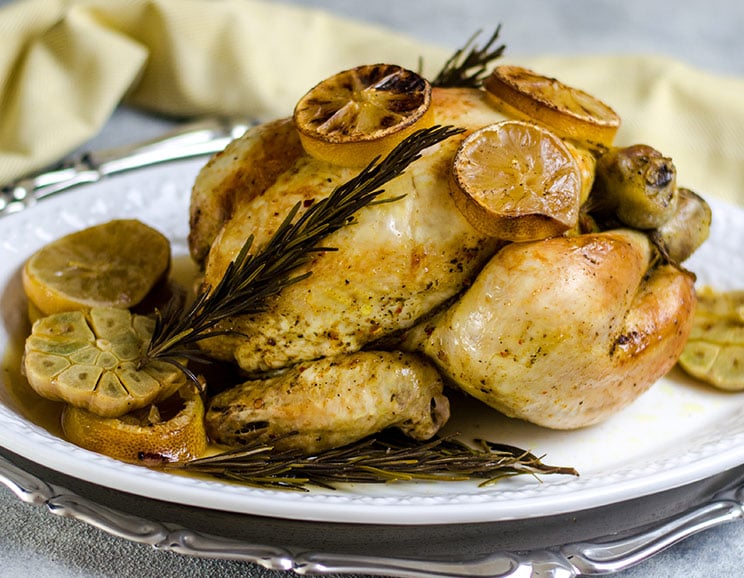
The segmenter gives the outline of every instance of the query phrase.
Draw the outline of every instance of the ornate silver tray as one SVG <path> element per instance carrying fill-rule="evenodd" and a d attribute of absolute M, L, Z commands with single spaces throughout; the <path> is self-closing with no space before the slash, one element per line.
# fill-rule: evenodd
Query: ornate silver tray
<path fill-rule="evenodd" d="M 359 573 L 396 576 L 573 576 L 609 573 L 624 569 L 701 530 L 744 517 L 744 415 L 742 398 L 727 401 L 714 394 L 701 393 L 689 384 L 682 384 L 686 405 L 700 404 L 706 420 L 696 421 L 689 435 L 668 438 L 668 445 L 681 444 L 681 449 L 655 448 L 645 455 L 642 440 L 631 447 L 618 465 L 602 466 L 579 483 L 558 482 L 535 486 L 506 486 L 495 493 L 483 493 L 461 485 L 441 491 L 420 488 L 372 492 L 359 488 L 347 495 L 316 495 L 305 498 L 246 492 L 229 496 L 227 501 L 214 500 L 214 486 L 187 484 L 167 499 L 168 482 L 158 477 L 69 446 L 16 414 L 12 398 L 1 391 L 0 478 L 22 501 L 45 505 L 53 513 L 76 518 L 118 536 L 162 549 L 198 556 L 250 561 L 271 569 L 290 570 L 298 574 Z M 0 198 L 0 215 L 24 211 L 45 197 L 122 172 L 212 153 L 247 126 L 217 123 L 134 149 L 84 156 L 79 161 L 4 189 Z M 175 211 L 162 222 L 173 226 L 165 231 L 172 239 L 184 238 L 178 205 L 170 202 L 183 194 L 167 180 L 153 186 L 148 175 L 134 184 L 125 182 L 123 211 L 135 212 L 149 203 L 152 195 L 165 196 L 164 205 Z M 706 279 L 720 286 L 731 284 L 731 257 L 741 260 L 739 253 L 727 249 L 724 255 L 704 255 L 709 271 Z M 85 207 L 85 217 L 74 207 L 64 212 L 70 228 L 110 214 L 111 198 Z M 7 327 L 17 322 L 12 278 L 4 289 L 4 320 Z M 20 236 L 33 232 L 39 243 L 47 233 L 30 219 L 13 225 Z M 742 213 L 719 208 L 725 232 L 731 233 Z M 619 436 L 628 423 L 622 421 L 603 433 Z M 740 243 L 737 235 L 721 235 L 716 243 Z M 558 449 L 564 439 L 543 440 Z M 6 252 L 16 250 L 9 240 Z M 133 512 L 148 512 L 147 519 Z M 592 449 L 584 442 L 575 447 Z M 142 483 L 122 484 L 121 479 Z M 672 412 L 664 420 L 677 418 Z"/>
<path fill-rule="evenodd" d="M 585 575 L 609 574 L 628 568 L 694 534 L 718 525 L 744 518 L 744 466 L 691 485 L 625 502 L 621 508 L 611 506 L 559 516 L 492 523 L 420 526 L 336 524 L 254 516 L 193 508 L 126 494 L 98 486 L 48 470 L 3 450 L 0 454 L 0 480 L 24 502 L 46 506 L 52 514 L 71 517 L 128 540 L 187 555 L 245 561 L 270 569 L 289 571 L 303 575 L 339 573 L 411 577 L 517 577 L 566 578 Z M 612 535 L 601 535 L 606 527 L 616 528 Z M 149 512 L 147 518 L 132 512 Z"/>

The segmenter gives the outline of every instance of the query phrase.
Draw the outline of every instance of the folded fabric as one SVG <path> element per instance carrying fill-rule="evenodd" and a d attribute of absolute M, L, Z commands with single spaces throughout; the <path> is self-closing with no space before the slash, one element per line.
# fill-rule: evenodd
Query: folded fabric
<path fill-rule="evenodd" d="M 671 58 L 652 55 L 625 56 L 592 56 L 573 58 L 547 56 L 529 60 L 522 59 L 520 63 L 559 78 L 564 82 L 581 88 L 604 100 L 621 116 L 622 123 L 615 143 L 619 145 L 642 143 L 650 145 L 673 159 L 678 171 L 678 184 L 694 190 L 704 196 L 714 196 L 732 203 L 744 204 L 744 87 L 744 78 L 720 76 L 697 69 Z"/>
<path fill-rule="evenodd" d="M 119 104 L 125 103 L 171 117 L 184 118 L 215 114 L 248 116 L 261 120 L 290 115 L 297 99 L 314 84 L 337 71 L 363 63 L 390 62 L 417 69 L 422 60 L 424 74 L 435 73 L 451 50 L 423 44 L 390 31 L 335 17 L 321 11 L 256 0 L 24 0 L 0 8 L 0 184 L 55 162 L 96 134 Z M 507 54 L 503 61 L 518 62 L 596 95 L 612 106 L 624 120 L 617 143 L 648 143 L 674 159 L 681 185 L 744 205 L 744 79 L 716 76 L 664 57 L 610 56 L 515 58 Z"/>
<path fill-rule="evenodd" d="M 444 51 L 371 26 L 332 17 L 324 12 L 256 0 L 24 0 L 0 8 L 0 184 L 57 160 L 97 133 L 120 101 L 170 116 L 189 117 L 216 114 L 241 114 L 263 119 L 288 114 L 304 92 L 327 75 L 360 63 L 386 61 L 416 68 L 421 56 L 427 66 L 441 63 Z"/>

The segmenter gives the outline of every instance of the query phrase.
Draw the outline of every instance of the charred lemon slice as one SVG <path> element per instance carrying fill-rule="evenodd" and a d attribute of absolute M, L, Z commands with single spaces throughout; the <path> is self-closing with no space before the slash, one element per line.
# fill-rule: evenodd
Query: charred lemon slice
<path fill-rule="evenodd" d="M 348 167 L 364 167 L 376 157 L 385 155 L 417 129 L 426 127 L 430 118 L 431 86 L 428 81 L 416 73 L 399 66 L 383 64 L 361 66 L 341 72 L 321 82 L 305 94 L 296 105 L 293 118 L 305 151 L 317 159 Z"/>
<path fill-rule="evenodd" d="M 590 148 L 611 146 L 620 124 L 620 118 L 610 107 L 595 97 L 579 89 L 568 86 L 557 80 L 518 66 L 504 65 L 495 68 L 483 83 L 493 105 L 502 112 L 515 118 L 540 122 L 562 137 L 574 140 Z"/>
<path fill-rule="evenodd" d="M 563 141 L 547 129 L 534 124 L 521 121 L 505 121 L 478 129 L 462 141 L 455 155 L 451 169 L 450 188 L 455 204 L 474 228 L 487 235 L 510 241 L 532 241 L 562 234 L 577 224 L 582 193 L 582 171 L 574 156 Z"/>
<path fill-rule="evenodd" d="M 706 286 L 698 292 L 698 300 L 692 330 L 679 361 L 680 367 L 690 375 L 723 390 L 736 391 L 744 390 L 744 291 L 718 292 Z"/>
<path fill-rule="evenodd" d="M 146 465 L 156 465 L 163 462 L 184 461 L 202 456 L 206 450 L 207 444 L 204 422 L 204 406 L 201 398 L 189 384 L 162 402 L 116 418 L 105 418 L 73 406 L 66 406 L 62 414 L 62 429 L 67 440 L 83 448 L 127 462 Z"/>
<path fill-rule="evenodd" d="M 35 322 L 25 344 L 23 369 L 31 387 L 43 397 L 53 400 L 62 401 L 104 417 L 116 417 L 169 396 L 185 384 L 186 380 L 184 373 L 171 364 L 154 360 L 139 370 L 138 361 L 143 349 L 150 340 L 155 322 L 149 317 L 131 314 L 128 310 L 115 308 L 94 308 L 89 311 L 64 312 L 45 317 Z"/>
<path fill-rule="evenodd" d="M 166 237 L 138 220 L 114 220 L 70 234 L 48 244 L 28 259 L 22 271 L 23 286 L 30 303 L 42 315 L 85 308 L 110 306 L 128 308 L 139 303 L 168 272 L 170 264 L 170 244 Z"/>

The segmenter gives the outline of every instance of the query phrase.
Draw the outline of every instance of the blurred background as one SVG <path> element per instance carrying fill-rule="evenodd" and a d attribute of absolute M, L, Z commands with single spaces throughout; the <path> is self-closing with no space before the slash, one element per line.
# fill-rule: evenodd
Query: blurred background
<path fill-rule="evenodd" d="M 400 31 L 427 42 L 456 47 L 478 30 L 490 31 L 498 22 L 502 24 L 502 41 L 507 44 L 508 54 L 521 55 L 537 55 L 548 53 L 565 55 L 587 53 L 666 54 L 714 72 L 738 75 L 744 74 L 744 3 L 737 0 L 710 0 L 706 2 L 662 0 L 483 0 L 282 0 L 286 3 L 321 8 L 352 18 L 357 18 Z"/>

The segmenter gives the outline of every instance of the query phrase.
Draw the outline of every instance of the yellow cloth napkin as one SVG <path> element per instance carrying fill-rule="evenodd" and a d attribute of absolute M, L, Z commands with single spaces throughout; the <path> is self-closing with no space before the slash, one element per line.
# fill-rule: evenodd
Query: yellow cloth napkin
<path fill-rule="evenodd" d="M 22 0 L 0 9 L 0 184 L 56 161 L 97 133 L 118 104 L 124 102 L 167 115 L 186 117 L 214 114 L 242 114 L 261 119 L 290 115 L 297 99 L 310 87 L 333 72 L 359 64 L 384 61 L 417 68 L 422 57 L 426 74 L 436 72 L 451 50 L 424 45 L 397 34 L 316 11 L 259 0 Z M 597 95 L 613 107 L 624 119 L 617 143 L 645 142 L 674 158 L 681 184 L 709 195 L 744 204 L 744 79 L 719 77 L 663 57 L 610 56 L 515 58 L 508 56 L 503 61 L 519 62 Z"/>
<path fill-rule="evenodd" d="M 678 172 L 678 184 L 694 190 L 705 197 L 713 196 L 744 206 L 744 78 L 720 76 L 700 70 L 670 58 L 652 55 L 634 56 L 591 56 L 576 58 L 564 58 L 547 56 L 520 62 L 590 92 L 611 106 L 621 116 L 622 124 L 615 142 L 620 145 L 639 143 L 651 145 L 673 159 Z"/>
<path fill-rule="evenodd" d="M 420 57 L 427 55 L 425 65 L 440 64 L 445 53 L 387 31 L 329 16 L 324 12 L 257 0 L 23 0 L 0 8 L 0 184 L 56 161 L 97 133 L 120 101 L 179 118 L 215 114 L 245 114 L 262 120 L 290 114 L 298 98 L 309 88 L 332 73 L 362 63 L 385 61 L 416 68 Z"/>

